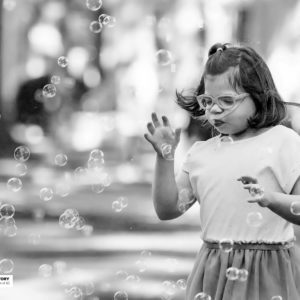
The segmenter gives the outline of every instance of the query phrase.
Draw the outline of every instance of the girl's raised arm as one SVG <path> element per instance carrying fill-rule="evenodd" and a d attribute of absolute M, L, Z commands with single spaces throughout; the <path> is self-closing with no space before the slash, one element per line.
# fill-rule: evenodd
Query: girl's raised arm
<path fill-rule="evenodd" d="M 168 118 L 164 116 L 162 118 L 162 124 L 158 119 L 156 113 L 152 113 L 152 122 L 147 123 L 147 127 L 149 132 L 144 135 L 146 139 L 153 147 L 157 154 L 156 159 L 154 178 L 152 189 L 154 205 L 158 217 L 162 220 L 166 220 L 173 219 L 181 215 L 182 213 L 178 208 L 178 187 L 176 183 L 174 171 L 174 161 L 173 159 L 175 150 L 180 140 L 180 129 L 173 130 L 170 125 Z M 181 178 L 179 182 L 183 182 L 188 179 L 188 175 L 186 173 L 187 179 Z M 164 153 L 164 149 L 168 149 L 167 153 Z"/>

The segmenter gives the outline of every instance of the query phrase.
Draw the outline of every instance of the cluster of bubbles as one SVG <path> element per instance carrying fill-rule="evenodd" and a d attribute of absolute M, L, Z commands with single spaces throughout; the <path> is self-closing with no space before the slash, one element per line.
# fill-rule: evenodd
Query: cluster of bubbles
<path fill-rule="evenodd" d="M 8 274 L 12 272 L 14 268 L 14 264 L 13 260 L 7 258 L 3 258 L 5 259 L 0 260 L 0 274 Z"/>
<path fill-rule="evenodd" d="M 160 147 L 161 152 L 162 156 L 165 160 L 174 160 L 174 153 L 172 145 L 165 143 L 163 143 Z"/>
<path fill-rule="evenodd" d="M 128 198 L 123 196 L 122 196 L 120 197 L 119 197 L 115 200 L 112 202 L 112 210 L 117 213 L 121 212 L 122 210 L 128 206 Z"/>
<path fill-rule="evenodd" d="M 68 208 L 70 209 L 67 209 L 60 215 L 59 220 L 59 225 L 64 228 L 67 229 L 83 230 L 83 229 L 86 225 L 86 219 L 85 221 L 84 217 L 80 216 L 77 210 L 73 208 Z"/>
<path fill-rule="evenodd" d="M 17 229 L 18 229 L 16 225 L 15 219 L 13 218 L 15 214 L 15 209 L 13 205 L 5 203 L 1 205 L 1 202 L 0 204 L 0 234 L 1 232 L 4 236 L 11 237 L 15 236 L 17 233 Z"/>
<path fill-rule="evenodd" d="M 226 277 L 230 280 L 234 281 L 236 280 L 244 282 L 245 281 L 248 279 L 248 271 L 245 269 L 240 269 L 233 267 L 229 267 L 226 271 Z"/>
<path fill-rule="evenodd" d="M 116 23 L 116 18 L 112 16 L 105 14 L 101 14 L 98 18 L 98 19 L 91 22 L 89 26 L 90 31 L 94 33 L 100 33 L 102 30 L 104 26 L 109 27 L 114 27 Z M 89 10 L 94 11 L 98 11 L 102 6 L 102 1 L 100 0 L 86 0 L 86 5 Z"/>
<path fill-rule="evenodd" d="M 177 281 L 171 280 L 166 280 L 162 282 L 161 287 L 162 285 L 162 290 L 161 299 L 164 300 L 168 300 L 172 298 L 172 296 L 180 291 L 184 291 L 186 289 L 187 285 L 187 281 L 184 279 L 178 279 Z"/>
<path fill-rule="evenodd" d="M 147 250 L 143 250 L 140 254 L 140 255 L 139 259 L 135 262 L 135 264 L 139 272 L 141 273 L 145 272 L 148 268 L 149 263 L 149 259 L 150 259 L 152 255 L 151 251 Z"/>
<path fill-rule="evenodd" d="M 30 149 L 26 146 L 18 146 L 14 151 L 14 159 L 18 162 L 15 167 L 16 172 L 19 177 L 23 176 L 27 174 L 28 169 L 26 164 L 24 163 L 29 159 L 30 155 Z M 9 178 L 7 182 L 7 186 L 8 190 L 15 192 L 17 192 L 21 190 L 23 185 L 22 180 L 18 177 L 11 177 L 13 178 Z"/>
<path fill-rule="evenodd" d="M 185 189 L 181 189 L 178 194 L 178 201 L 177 205 L 178 209 L 181 213 L 183 213 L 188 209 L 190 204 L 194 202 L 195 197 L 192 190 L 184 188 Z"/>
<path fill-rule="evenodd" d="M 257 199 L 263 198 L 264 196 L 264 190 L 261 186 L 257 185 L 254 185 L 250 187 L 249 192 L 251 196 Z"/>

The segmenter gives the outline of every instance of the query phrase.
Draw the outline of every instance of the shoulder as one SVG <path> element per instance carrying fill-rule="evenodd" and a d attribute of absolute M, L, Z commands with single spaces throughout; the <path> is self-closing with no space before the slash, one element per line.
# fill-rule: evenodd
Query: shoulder
<path fill-rule="evenodd" d="M 274 126 L 273 133 L 278 138 L 280 138 L 285 141 L 293 141 L 291 140 L 299 141 L 300 143 L 300 137 L 298 133 L 294 130 L 290 128 L 283 125 L 276 125 L 278 126 Z"/>

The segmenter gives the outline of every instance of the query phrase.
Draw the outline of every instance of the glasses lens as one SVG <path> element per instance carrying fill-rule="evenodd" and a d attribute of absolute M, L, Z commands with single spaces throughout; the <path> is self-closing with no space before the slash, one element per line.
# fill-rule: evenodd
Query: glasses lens
<path fill-rule="evenodd" d="M 219 97 L 218 100 L 219 106 L 225 109 L 227 109 L 233 107 L 235 103 L 235 101 L 234 97 L 230 96 L 221 96 L 223 97 Z"/>
<path fill-rule="evenodd" d="M 211 98 L 208 96 L 203 96 L 199 99 L 200 101 L 200 103 L 199 103 L 202 107 L 206 108 L 211 106 L 213 101 L 212 98 Z"/>

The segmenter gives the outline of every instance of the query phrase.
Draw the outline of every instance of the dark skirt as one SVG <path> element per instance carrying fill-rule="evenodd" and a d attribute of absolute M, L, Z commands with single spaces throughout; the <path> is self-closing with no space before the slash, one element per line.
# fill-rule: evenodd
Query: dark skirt
<path fill-rule="evenodd" d="M 188 279 L 186 294 L 186 300 L 246 300 L 300 300 L 300 265 L 299 254 L 296 250 L 292 242 L 284 244 L 275 244 L 235 243 L 232 250 L 228 252 L 221 250 L 217 242 L 204 242 L 197 256 L 195 265 Z"/>

